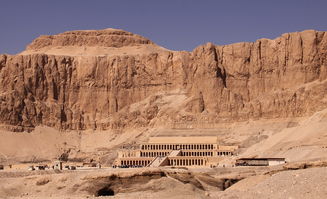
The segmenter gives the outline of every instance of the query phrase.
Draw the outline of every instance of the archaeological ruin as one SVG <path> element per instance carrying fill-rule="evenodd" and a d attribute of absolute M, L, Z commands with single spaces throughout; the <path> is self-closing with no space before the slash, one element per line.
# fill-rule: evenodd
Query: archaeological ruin
<path fill-rule="evenodd" d="M 220 161 L 227 156 L 233 156 L 238 146 L 227 146 L 219 145 L 217 136 L 194 136 L 192 137 L 150 137 L 149 141 L 140 145 L 139 149 L 123 149 L 118 152 L 118 158 L 114 161 L 114 166 L 123 167 L 158 167 L 163 166 L 186 167 L 207 167 L 218 166 Z"/>

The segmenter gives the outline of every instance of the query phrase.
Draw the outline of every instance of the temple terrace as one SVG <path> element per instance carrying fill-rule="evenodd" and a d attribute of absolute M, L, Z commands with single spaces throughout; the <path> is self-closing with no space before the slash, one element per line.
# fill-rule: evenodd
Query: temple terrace
<path fill-rule="evenodd" d="M 194 136 L 192 137 L 150 137 L 148 142 L 140 145 L 139 149 L 133 150 L 120 150 L 118 153 L 118 157 L 113 165 L 121 167 L 158 167 L 163 166 L 186 167 L 207 167 L 218 166 L 220 161 L 227 156 L 233 156 L 238 146 L 227 146 L 219 145 L 217 136 Z"/>

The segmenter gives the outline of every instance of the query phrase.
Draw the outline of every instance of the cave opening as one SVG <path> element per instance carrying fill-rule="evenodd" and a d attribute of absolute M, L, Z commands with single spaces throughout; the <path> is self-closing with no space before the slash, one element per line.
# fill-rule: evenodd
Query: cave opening
<path fill-rule="evenodd" d="M 114 190 L 113 190 L 109 187 L 105 187 L 101 189 L 96 192 L 96 195 L 97 197 L 102 196 L 114 196 L 115 192 L 114 194 Z"/>

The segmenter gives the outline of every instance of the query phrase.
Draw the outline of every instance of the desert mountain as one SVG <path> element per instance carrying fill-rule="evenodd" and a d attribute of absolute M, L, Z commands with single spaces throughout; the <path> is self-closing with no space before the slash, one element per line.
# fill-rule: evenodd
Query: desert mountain
<path fill-rule="evenodd" d="M 119 198 L 132 198 L 136 196 L 148 198 L 262 198 L 281 198 L 287 196 L 298 198 L 325 198 L 327 144 L 327 33 L 311 30 L 285 34 L 273 40 L 261 39 L 254 42 L 218 46 L 210 43 L 199 46 L 191 52 L 168 50 L 141 36 L 121 30 L 106 29 L 104 30 L 72 31 L 50 36 L 41 36 L 33 41 L 24 51 L 16 55 L 0 55 L 0 165 L 13 165 L 11 171 L 0 171 L 0 197 L 47 198 L 90 198 L 108 198 L 100 193 L 108 191 Z M 216 168 L 176 168 L 170 167 L 154 168 L 110 169 L 121 149 L 136 149 L 150 138 L 161 136 L 217 136 L 219 144 L 237 146 L 236 155 L 223 157 Z M 75 171 L 25 171 L 29 165 L 50 164 L 59 159 L 73 165 L 95 162 L 102 164 L 106 169 L 79 169 Z M 240 157 L 286 157 L 287 164 L 265 167 L 226 167 L 221 165 L 232 165 Z M 30 133 L 15 133 L 11 131 L 22 131 Z"/>
<path fill-rule="evenodd" d="M 273 40 L 267 39 L 260 39 L 254 42 L 232 44 L 220 46 L 209 43 L 199 46 L 191 52 L 168 50 L 141 36 L 121 30 L 106 29 L 104 30 L 72 31 L 50 36 L 41 36 L 33 41 L 24 51 L 16 55 L 0 55 L 0 123 L 3 128 L 14 131 L 29 131 L 37 126 L 44 125 L 62 130 L 113 129 L 159 126 L 171 127 L 191 124 L 198 127 L 214 125 L 218 123 L 264 119 L 284 118 L 308 116 L 327 107 L 327 32 L 310 30 L 285 34 Z"/>

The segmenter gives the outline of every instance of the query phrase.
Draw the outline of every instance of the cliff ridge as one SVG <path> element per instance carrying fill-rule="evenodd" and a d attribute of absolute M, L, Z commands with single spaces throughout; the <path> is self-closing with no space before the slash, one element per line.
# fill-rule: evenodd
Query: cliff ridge
<path fill-rule="evenodd" d="M 203 127 L 223 122 L 246 121 L 250 119 L 300 117 L 309 115 L 327 107 L 327 36 L 326 32 L 310 30 L 301 32 L 287 33 L 275 39 L 260 39 L 254 42 L 246 42 L 220 46 L 208 43 L 195 48 L 192 52 L 167 50 L 140 36 L 122 30 L 107 29 L 96 31 L 73 31 L 51 36 L 42 36 L 32 42 L 25 51 L 17 55 L 0 55 L 0 122 L 3 128 L 16 131 L 28 130 L 42 124 L 64 130 L 131 128 L 154 126 L 181 126 L 188 124 Z"/>

